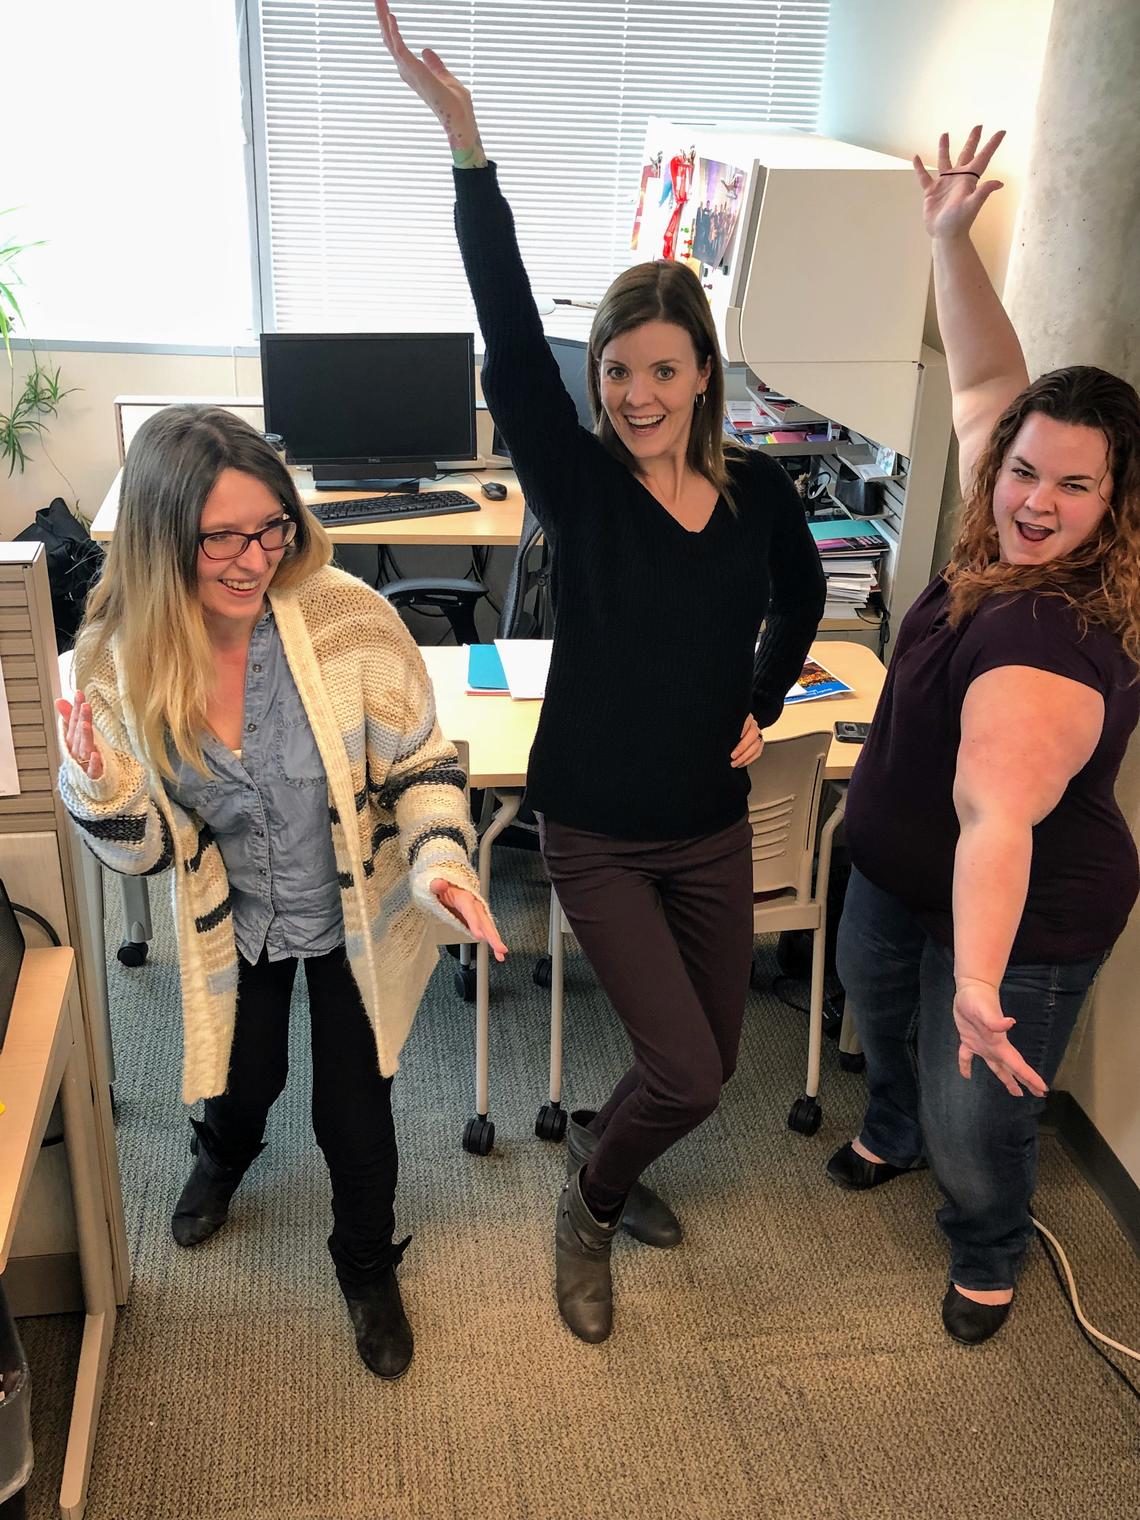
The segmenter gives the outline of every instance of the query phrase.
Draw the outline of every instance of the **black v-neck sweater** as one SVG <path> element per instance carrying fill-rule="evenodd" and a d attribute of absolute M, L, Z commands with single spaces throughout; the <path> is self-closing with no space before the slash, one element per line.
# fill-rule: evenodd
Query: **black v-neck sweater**
<path fill-rule="evenodd" d="M 688 532 L 593 434 L 580 427 L 545 337 L 515 239 L 513 219 L 492 166 L 455 171 L 457 232 L 486 348 L 481 381 L 490 410 L 509 445 L 521 487 L 552 548 L 556 627 L 546 695 L 528 769 L 526 801 L 558 823 L 620 839 L 651 841 L 689 838 L 727 827 L 745 815 L 748 770 L 731 768 L 730 758 L 750 709 L 762 727 L 775 720 L 818 627 L 825 596 L 823 574 L 800 500 L 778 463 L 758 453 L 731 461 L 734 510 L 720 497 L 704 530 Z"/>

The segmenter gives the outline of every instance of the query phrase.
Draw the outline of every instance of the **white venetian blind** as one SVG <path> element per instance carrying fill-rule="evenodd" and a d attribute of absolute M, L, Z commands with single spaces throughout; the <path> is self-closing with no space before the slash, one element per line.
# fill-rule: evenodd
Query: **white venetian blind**
<path fill-rule="evenodd" d="M 688 124 L 725 123 L 815 128 L 826 41 L 828 0 L 451 0 L 404 0 L 395 7 L 404 37 L 414 50 L 430 44 L 473 92 L 484 143 L 515 212 L 522 251 L 536 292 L 596 298 L 626 263 L 647 119 L 655 113 Z M 472 327 L 474 319 L 453 234 L 450 158 L 443 132 L 425 106 L 402 84 L 382 47 L 371 0 L 260 0 L 266 137 L 260 146 L 267 189 L 273 319 L 278 330 L 404 330 Z"/>

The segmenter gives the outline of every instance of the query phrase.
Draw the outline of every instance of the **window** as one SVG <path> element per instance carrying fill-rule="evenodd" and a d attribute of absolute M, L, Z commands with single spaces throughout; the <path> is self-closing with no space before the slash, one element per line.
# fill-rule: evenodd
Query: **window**
<path fill-rule="evenodd" d="M 196 0 L 192 6 L 141 0 L 52 0 L 4 7 L 5 69 L 0 99 L 4 159 L 2 241 L 43 242 L 22 254 L 15 267 L 22 283 L 16 290 L 25 319 L 18 334 L 44 340 L 212 345 L 252 342 L 252 286 L 235 0 Z"/>
<path fill-rule="evenodd" d="M 777 124 L 815 130 L 826 43 L 828 0 L 563 0 L 400 0 L 396 11 L 409 46 L 432 45 L 475 96 L 486 151 L 499 163 L 534 289 L 548 296 L 596 297 L 627 262 L 646 120 L 656 114 L 687 123 Z M 472 327 L 474 318 L 453 233 L 450 159 L 441 128 L 399 80 L 381 44 L 372 6 L 362 0 L 259 0 L 260 37 L 253 37 L 255 85 L 264 95 L 256 152 L 263 239 L 264 318 L 279 330 L 387 330 Z"/>

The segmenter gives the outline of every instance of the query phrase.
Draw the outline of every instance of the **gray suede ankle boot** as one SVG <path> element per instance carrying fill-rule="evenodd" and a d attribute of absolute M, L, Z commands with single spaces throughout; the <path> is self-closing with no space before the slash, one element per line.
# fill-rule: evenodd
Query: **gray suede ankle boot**
<path fill-rule="evenodd" d="M 620 1222 L 621 1226 L 638 1241 L 657 1248 L 671 1248 L 680 1244 L 683 1238 L 682 1226 L 668 1205 L 653 1191 L 641 1182 L 636 1182 L 629 1193 Z M 575 1173 L 584 1165 L 596 1147 L 598 1139 L 587 1127 L 595 1116 L 594 1111 L 578 1110 L 569 1114 L 566 1138 L 568 1175 Z"/>
<path fill-rule="evenodd" d="M 576 1336 L 590 1344 L 606 1340 L 612 1329 L 613 1312 L 610 1256 L 617 1225 L 604 1223 L 594 1218 L 582 1197 L 579 1172 L 574 1172 L 563 1186 L 556 1209 L 555 1249 L 557 1302 L 561 1317 Z"/>
<path fill-rule="evenodd" d="M 228 1205 L 250 1164 L 265 1147 L 262 1143 L 254 1154 L 242 1164 L 230 1166 L 222 1164 L 213 1157 L 208 1148 L 208 1132 L 202 1121 L 191 1119 L 192 1128 L 191 1151 L 196 1158 L 195 1164 L 178 1200 L 172 1219 L 172 1233 L 177 1244 L 189 1248 L 205 1243 L 224 1223 L 228 1214 Z"/>

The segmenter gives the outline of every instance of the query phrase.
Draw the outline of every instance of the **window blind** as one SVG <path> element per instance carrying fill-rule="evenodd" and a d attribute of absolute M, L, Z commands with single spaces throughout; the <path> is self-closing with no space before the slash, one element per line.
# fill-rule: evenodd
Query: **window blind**
<path fill-rule="evenodd" d="M 596 298 L 627 263 L 646 121 L 653 114 L 692 124 L 780 125 L 815 130 L 824 61 L 828 0 L 505 0 L 401 0 L 396 9 L 403 35 L 414 51 L 430 44 L 473 93 L 486 151 L 498 164 L 534 290 L 541 295 Z M 378 330 L 471 328 L 475 322 L 454 238 L 450 158 L 443 132 L 427 108 L 402 84 L 384 50 L 369 0 L 260 0 L 260 52 L 264 110 L 258 150 L 262 214 L 268 234 L 266 322 L 281 330 Z"/>

